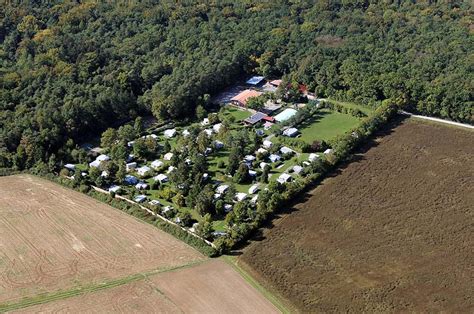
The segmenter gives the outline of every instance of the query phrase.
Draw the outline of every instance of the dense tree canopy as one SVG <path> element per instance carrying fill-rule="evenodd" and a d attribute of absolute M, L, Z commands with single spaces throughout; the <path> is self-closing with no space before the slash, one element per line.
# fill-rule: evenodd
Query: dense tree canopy
<path fill-rule="evenodd" d="M 162 119 L 192 118 L 197 105 L 205 106 L 208 98 L 202 96 L 215 93 L 245 73 L 255 72 L 269 76 L 286 75 L 299 82 L 304 83 L 319 96 L 329 96 L 376 106 L 386 98 L 398 99 L 418 112 L 472 123 L 474 119 L 472 59 L 473 43 L 472 9 L 470 1 L 381 1 L 343 0 L 209 1 L 150 1 L 107 3 L 58 1 L 9 3 L 0 7 L 0 166 L 31 167 L 40 160 L 47 161 L 53 151 L 61 159 L 75 147 L 68 139 L 80 140 L 85 134 L 95 133 L 150 112 Z"/>

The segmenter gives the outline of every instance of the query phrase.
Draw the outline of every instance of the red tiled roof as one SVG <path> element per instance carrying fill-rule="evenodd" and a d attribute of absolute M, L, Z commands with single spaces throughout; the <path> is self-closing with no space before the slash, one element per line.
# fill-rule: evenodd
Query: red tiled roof
<path fill-rule="evenodd" d="M 249 98 L 256 97 L 260 96 L 262 93 L 254 90 L 246 89 L 248 90 L 245 90 L 240 93 L 232 98 L 231 101 L 235 101 L 244 106 L 246 106 Z"/>

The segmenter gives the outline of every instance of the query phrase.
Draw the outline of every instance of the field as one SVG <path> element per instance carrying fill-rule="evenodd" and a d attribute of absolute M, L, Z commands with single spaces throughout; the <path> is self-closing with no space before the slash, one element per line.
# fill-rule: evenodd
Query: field
<path fill-rule="evenodd" d="M 180 241 L 150 225 L 84 195 L 39 178 L 27 175 L 17 175 L 8 177 L 0 177 L 0 312 L 10 310 L 41 311 L 150 312 L 157 308 L 167 312 L 178 312 L 185 308 L 191 310 L 200 309 L 207 304 L 209 312 L 232 307 L 245 309 L 249 306 L 268 312 L 275 307 L 240 277 L 230 266 L 219 261 L 210 260 Z M 182 287 L 193 289 L 194 295 L 179 300 Z M 240 298 L 248 300 L 250 305 L 236 303 Z M 198 300 L 206 300 L 206 304 L 200 304 Z M 165 293 L 159 291 L 163 285 Z M 211 301 L 218 294 L 218 299 Z"/>
<path fill-rule="evenodd" d="M 150 276 L 142 280 L 106 290 L 57 301 L 25 309 L 25 312 L 86 312 L 102 313 L 106 312 L 135 313 L 149 313 L 158 311 L 163 313 L 278 313 L 275 307 L 261 295 L 256 293 L 254 289 L 249 285 L 227 264 L 219 260 L 212 260 L 193 267 L 189 267 Z"/>
<path fill-rule="evenodd" d="M 350 115 L 326 110 L 321 110 L 321 112 L 314 116 L 308 121 L 299 126 L 302 140 L 310 144 L 315 140 L 322 140 L 327 141 L 335 138 L 336 136 L 341 135 L 355 127 L 360 123 L 359 119 Z"/>
<path fill-rule="evenodd" d="M 308 312 L 472 312 L 474 308 L 474 287 L 472 279 L 472 262 L 474 258 L 472 230 L 474 215 L 472 208 L 474 201 L 473 132 L 445 126 L 407 120 L 376 141 L 371 149 L 359 156 L 336 176 L 329 178 L 307 196 L 304 203 L 295 206 L 291 214 L 285 214 L 263 233 L 259 240 L 250 244 L 244 251 L 240 261 L 252 269 L 260 279 L 293 303 L 300 310 Z"/>

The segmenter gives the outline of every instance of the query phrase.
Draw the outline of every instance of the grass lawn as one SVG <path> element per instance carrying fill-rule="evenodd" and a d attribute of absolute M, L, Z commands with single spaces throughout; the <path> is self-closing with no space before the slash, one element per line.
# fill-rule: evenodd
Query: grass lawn
<path fill-rule="evenodd" d="M 343 106 L 349 108 L 353 108 L 358 109 L 365 113 L 367 115 L 368 115 L 373 112 L 373 109 L 369 107 L 354 103 L 350 102 L 345 102 L 333 100 L 334 99 L 328 99 L 332 102 Z"/>
<path fill-rule="evenodd" d="M 359 119 L 350 115 L 336 112 L 332 112 L 328 110 L 322 110 L 310 119 L 299 126 L 299 129 L 301 133 L 300 139 L 308 143 L 311 143 L 315 140 L 322 140 L 327 141 L 332 139 L 339 135 L 343 134 L 355 127 L 360 123 Z"/>
<path fill-rule="evenodd" d="M 228 115 L 234 116 L 236 120 L 236 122 L 239 122 L 251 116 L 251 113 L 245 110 L 241 110 L 237 108 L 230 106 L 228 106 L 225 114 Z"/>

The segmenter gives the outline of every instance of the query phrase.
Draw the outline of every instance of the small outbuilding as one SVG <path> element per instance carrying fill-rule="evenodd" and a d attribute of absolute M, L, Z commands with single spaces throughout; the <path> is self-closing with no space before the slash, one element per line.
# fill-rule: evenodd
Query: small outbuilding
<path fill-rule="evenodd" d="M 136 169 L 137 173 L 141 176 L 145 176 L 149 174 L 150 174 L 151 170 L 151 168 L 147 166 L 143 166 Z"/>
<path fill-rule="evenodd" d="M 164 136 L 167 138 L 173 138 L 176 134 L 177 133 L 176 129 L 168 129 L 164 131 Z"/>
<path fill-rule="evenodd" d="M 283 131 L 283 135 L 289 137 L 295 137 L 297 136 L 299 132 L 297 128 L 289 128 Z"/>
<path fill-rule="evenodd" d="M 292 178 L 290 174 L 284 173 L 282 173 L 277 180 L 279 183 L 283 184 L 288 182 L 291 181 Z"/>
<path fill-rule="evenodd" d="M 147 197 L 144 195 L 137 195 L 136 197 L 135 195 L 134 201 L 138 203 L 141 203 L 145 201 Z"/>
<path fill-rule="evenodd" d="M 156 170 L 162 167 L 165 164 L 161 161 L 159 160 L 155 160 L 151 163 L 151 167 Z"/>
<path fill-rule="evenodd" d="M 173 157 L 174 154 L 170 152 L 168 153 L 166 153 L 163 157 L 164 160 L 166 161 L 170 161 Z"/>

